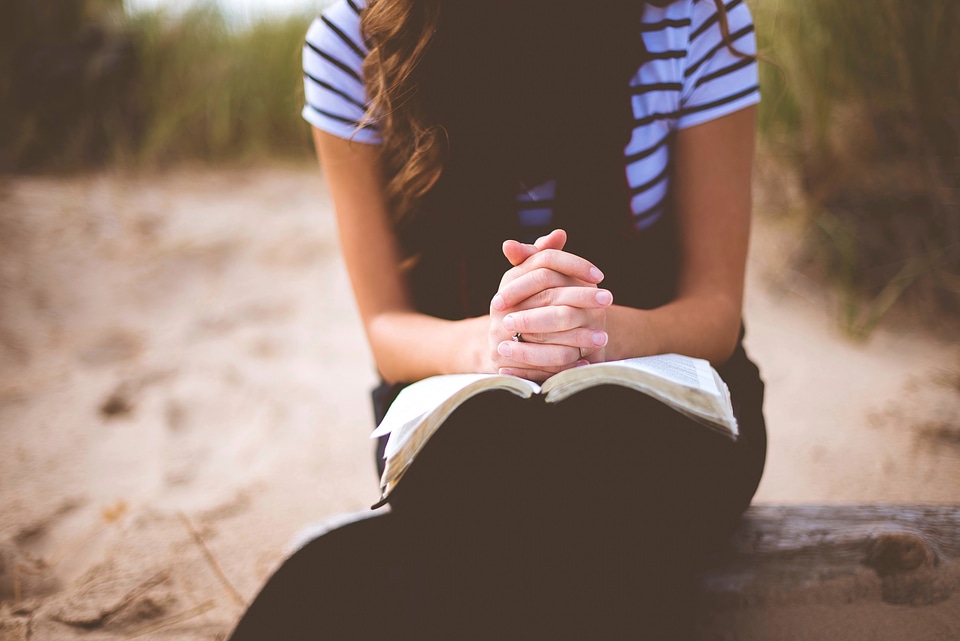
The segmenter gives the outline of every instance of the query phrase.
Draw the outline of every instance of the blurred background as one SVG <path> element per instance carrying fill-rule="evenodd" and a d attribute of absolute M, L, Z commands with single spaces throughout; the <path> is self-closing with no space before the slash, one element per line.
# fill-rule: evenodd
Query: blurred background
<path fill-rule="evenodd" d="M 377 499 L 368 391 L 376 377 L 338 251 L 334 218 L 303 120 L 300 55 L 305 30 L 325 1 L 6 0 L 0 27 L 0 482 L 0 639 L 130 638 L 213 639 L 222 637 L 301 528 L 339 513 L 364 509 Z M 768 467 L 756 500 L 764 502 L 960 502 L 960 38 L 960 3 L 947 0 L 879 0 L 872 2 L 748 0 L 757 24 L 763 89 L 755 180 L 755 219 L 746 301 L 747 343 L 767 382 Z"/>
<path fill-rule="evenodd" d="M 934 314 L 960 312 L 960 235 L 958 146 L 960 142 L 960 43 L 951 35 L 960 22 L 956 2 L 888 0 L 867 8 L 816 0 L 799 3 L 753 0 L 763 58 L 762 161 L 778 165 L 771 173 L 792 172 L 798 188 L 774 206 L 786 210 L 802 210 L 811 223 L 808 261 L 844 294 L 843 322 L 852 333 L 867 333 L 899 300 Z M 0 168 L 5 172 L 73 172 L 113 166 L 156 168 L 183 161 L 226 162 L 262 158 L 308 158 L 312 152 L 306 126 L 298 117 L 300 94 L 299 50 L 306 25 L 329 0 L 226 0 L 197 3 L 191 0 L 8 0 L 0 41 Z"/>

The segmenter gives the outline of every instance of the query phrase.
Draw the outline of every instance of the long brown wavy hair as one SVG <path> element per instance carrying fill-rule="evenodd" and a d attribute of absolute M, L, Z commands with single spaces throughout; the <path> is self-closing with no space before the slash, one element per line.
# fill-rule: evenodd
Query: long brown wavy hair
<path fill-rule="evenodd" d="M 361 15 L 361 31 L 370 50 L 362 67 L 370 106 L 366 116 L 367 121 L 376 120 L 383 135 L 382 156 L 388 178 L 387 191 L 396 220 L 401 220 L 413 207 L 414 203 L 433 187 L 441 174 L 443 162 L 444 133 L 441 127 L 424 121 L 423 106 L 418 98 L 419 78 L 417 73 L 418 65 L 431 43 L 439 25 L 442 0 L 369 0 Z"/>
<path fill-rule="evenodd" d="M 361 31 L 369 50 L 363 68 L 369 107 L 364 122 L 376 121 L 383 137 L 382 157 L 387 178 L 387 194 L 395 222 L 402 223 L 415 211 L 418 203 L 437 183 L 443 172 L 448 151 L 448 134 L 442 124 L 430 121 L 427 107 L 422 98 L 420 64 L 435 38 L 440 24 L 443 4 L 448 1 L 465 2 L 469 0 L 369 0 L 361 15 Z M 747 56 L 733 48 L 723 0 L 713 0 L 718 10 L 720 27 L 727 46 L 737 55 Z M 648 4 L 665 8 L 675 0 L 646 0 Z"/>

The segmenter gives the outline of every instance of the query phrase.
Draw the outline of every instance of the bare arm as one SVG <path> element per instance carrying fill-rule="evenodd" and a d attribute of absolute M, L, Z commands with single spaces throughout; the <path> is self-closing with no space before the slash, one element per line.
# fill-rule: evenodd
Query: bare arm
<path fill-rule="evenodd" d="M 648 312 L 622 307 L 611 308 L 607 321 L 612 341 L 607 350 L 607 357 L 613 359 L 656 353 L 678 352 L 707 359 L 721 365 L 732 353 L 739 335 L 751 210 L 751 176 L 755 139 L 756 107 L 750 107 L 722 118 L 680 131 L 676 139 L 673 185 L 682 261 L 678 297 L 667 305 Z"/>
<path fill-rule="evenodd" d="M 413 307 L 405 279 L 399 268 L 401 254 L 388 210 L 378 147 L 344 140 L 314 128 L 314 139 L 332 196 L 337 219 L 340 244 L 362 320 L 380 373 L 388 382 L 415 381 L 431 375 L 466 372 L 495 372 L 517 364 L 508 354 L 515 331 L 503 326 L 502 320 L 512 309 L 492 305 L 490 315 L 458 321 L 443 320 L 417 312 Z M 537 271 L 531 277 L 562 272 L 573 275 L 562 280 L 566 284 L 577 278 L 594 286 L 600 278 L 591 276 L 592 264 L 581 258 L 555 250 L 555 246 L 548 243 L 538 247 L 543 251 L 523 269 L 510 270 L 504 279 L 512 279 L 530 270 Z M 541 379 L 574 363 L 563 354 L 580 353 L 574 348 L 550 347 L 534 353 L 531 363 Z"/>
<path fill-rule="evenodd" d="M 750 107 L 727 116 L 678 132 L 674 153 L 674 172 L 672 177 L 682 262 L 677 299 L 655 310 L 641 310 L 615 305 L 605 309 L 580 310 L 580 330 L 607 331 L 610 340 L 604 347 L 585 351 L 590 361 L 613 360 L 660 353 L 675 352 L 705 358 L 718 365 L 728 359 L 736 344 L 740 323 L 751 204 L 750 180 L 754 150 L 755 107 Z M 544 305 L 557 308 L 553 314 L 541 307 L 536 314 L 520 309 L 510 314 L 510 326 L 521 332 L 551 332 L 569 312 L 550 300 L 552 293 L 539 294 Z M 511 283 L 500 291 L 508 306 L 522 306 L 522 290 Z M 517 253 L 517 259 L 532 260 L 532 249 L 523 254 Z M 523 345 L 519 350 L 532 352 L 539 346 Z"/>
<path fill-rule="evenodd" d="M 476 319 L 453 322 L 422 315 L 413 309 L 405 280 L 399 269 L 401 254 L 392 227 L 385 196 L 378 146 L 347 141 L 314 128 L 314 140 L 332 197 L 337 219 L 340 244 L 362 320 L 380 373 L 389 382 L 414 381 L 434 374 L 488 370 L 492 367 L 484 361 L 488 320 Z"/>
<path fill-rule="evenodd" d="M 545 245 L 524 250 L 508 245 L 504 249 L 516 267 L 507 273 L 489 316 L 448 322 L 417 313 L 412 307 L 404 278 L 398 268 L 400 254 L 387 209 L 377 147 L 354 143 L 314 130 L 315 140 L 334 200 L 344 256 L 371 347 L 382 375 L 389 381 L 410 381 L 441 373 L 509 371 L 538 379 L 576 364 L 581 353 L 594 362 L 673 351 L 706 358 L 717 364 L 726 360 L 734 348 L 739 328 L 750 217 L 750 178 L 754 145 L 755 108 L 748 108 L 725 117 L 679 132 L 676 143 L 673 183 L 683 259 L 677 300 L 655 310 L 640 310 L 585 298 L 596 281 L 588 274 L 592 264 L 560 251 L 563 241 L 548 240 Z M 511 343 L 509 339 L 516 332 L 543 337 L 543 343 Z"/>

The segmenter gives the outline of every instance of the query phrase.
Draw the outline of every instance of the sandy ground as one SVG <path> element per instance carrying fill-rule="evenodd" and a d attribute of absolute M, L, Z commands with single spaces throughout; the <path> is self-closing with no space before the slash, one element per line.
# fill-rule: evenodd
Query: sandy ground
<path fill-rule="evenodd" d="M 369 390 L 375 375 L 336 246 L 334 221 L 318 170 L 310 166 L 269 166 L 234 170 L 186 170 L 150 177 L 19 178 L 0 183 L 0 609 L 0 641 L 140 638 L 210 640 L 223 636 L 301 528 L 331 516 L 365 508 L 378 497 L 370 441 Z M 767 411 L 770 440 L 768 467 L 756 500 L 764 502 L 960 502 L 960 344 L 919 331 L 879 330 L 866 342 L 853 343 L 839 333 L 824 296 L 787 266 L 796 243 L 790 229 L 761 220 L 757 224 L 746 306 L 748 345 L 768 384 Z"/>

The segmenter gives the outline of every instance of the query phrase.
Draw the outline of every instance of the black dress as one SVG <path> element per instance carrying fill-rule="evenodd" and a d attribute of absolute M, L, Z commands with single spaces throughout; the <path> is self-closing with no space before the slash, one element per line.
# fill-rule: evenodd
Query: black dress
<path fill-rule="evenodd" d="M 484 394 L 459 407 L 430 442 L 391 497 L 393 512 L 341 528 L 312 542 L 289 559 L 270 580 L 235 630 L 232 640 L 343 638 L 456 639 L 622 638 L 689 639 L 693 634 L 697 573 L 712 551 L 728 538 L 755 491 L 763 469 L 766 441 L 762 410 L 763 382 L 742 347 L 742 331 L 735 352 L 718 370 L 729 386 L 741 434 L 734 443 L 642 395 L 613 386 L 591 389 L 553 406 L 521 400 L 505 392 Z M 678 261 L 675 236 L 669 217 L 643 234 L 608 242 L 600 266 L 618 303 L 650 308 L 671 299 Z M 421 307 L 432 314 L 457 319 L 485 306 L 496 289 L 471 288 L 471 274 L 482 273 L 483 266 L 460 261 L 456 269 L 436 270 L 427 259 L 410 275 Z M 382 386 L 373 395 L 378 422 L 402 386 Z"/>
<path fill-rule="evenodd" d="M 762 473 L 766 449 L 762 380 L 742 347 L 743 331 L 733 354 L 718 370 L 730 389 L 741 437 L 734 442 L 707 430 L 645 396 L 616 387 L 593 388 L 553 407 L 494 392 L 470 399 L 453 414 L 419 456 L 391 498 L 392 512 L 335 530 L 296 552 L 271 578 L 235 630 L 232 639 L 496 639 L 617 638 L 688 639 L 693 633 L 696 573 L 712 549 L 726 540 L 752 497 Z M 403 246 L 418 260 L 407 276 L 417 309 L 438 318 L 459 319 L 485 314 L 508 265 L 499 250 L 502 239 L 519 237 L 515 204 L 517 183 L 535 184 L 546 177 L 557 180 L 554 221 L 569 232 L 568 249 L 600 266 L 616 303 L 649 310 L 675 298 L 681 257 L 674 219 L 669 213 L 643 232 L 633 229 L 622 153 L 632 125 L 627 81 L 646 52 L 616 48 L 618 35 L 584 33 L 582 24 L 557 25 L 554 32 L 576 28 L 579 39 L 594 37 L 596 55 L 618 60 L 611 78 L 595 78 L 591 61 L 584 62 L 579 85 L 594 83 L 588 106 L 566 98 L 560 78 L 537 85 L 537 94 L 525 94 L 525 83 L 507 84 L 490 104 L 564 104 L 554 120 L 508 138 L 489 127 L 489 112 L 457 99 L 458 83 L 468 82 L 444 61 L 462 59 L 468 33 L 440 41 L 423 64 L 423 90 L 452 139 L 449 158 L 440 181 L 420 204 L 420 212 L 397 230 Z M 402 386 L 383 385 L 373 392 L 376 417 L 380 420 Z M 529 43 L 505 43 L 499 49 L 507 60 L 527 60 Z M 580 128 L 588 110 L 610 115 Z M 622 2 L 620 12 L 636 11 L 643 3 Z M 499 76 L 491 82 L 490 91 L 500 91 Z M 449 3 L 445 8 L 477 3 Z"/>

